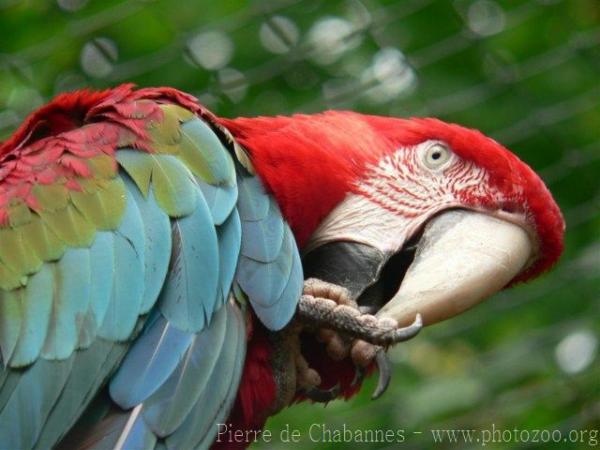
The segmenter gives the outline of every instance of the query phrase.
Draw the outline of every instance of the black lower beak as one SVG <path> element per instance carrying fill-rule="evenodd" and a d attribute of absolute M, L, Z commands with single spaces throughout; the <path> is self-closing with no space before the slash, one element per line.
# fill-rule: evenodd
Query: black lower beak
<path fill-rule="evenodd" d="M 389 257 L 377 249 L 368 245 L 352 242 L 332 242 L 321 246 L 308 253 L 303 259 L 303 263 L 305 270 L 305 278 L 315 278 L 344 287 L 350 292 L 351 299 L 356 301 L 367 288 L 375 283 L 379 278 L 382 270 Z"/>

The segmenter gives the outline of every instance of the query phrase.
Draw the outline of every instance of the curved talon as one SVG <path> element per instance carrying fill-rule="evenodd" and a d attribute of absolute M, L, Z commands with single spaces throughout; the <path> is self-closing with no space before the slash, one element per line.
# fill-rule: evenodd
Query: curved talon
<path fill-rule="evenodd" d="M 381 340 L 386 342 L 388 345 L 393 344 L 411 339 L 419 333 L 423 327 L 422 315 L 418 312 L 413 323 L 405 327 L 393 330 L 389 334 L 383 335 Z"/>
<path fill-rule="evenodd" d="M 364 368 L 355 365 L 355 372 L 354 377 L 351 383 L 351 386 L 355 386 L 363 381 L 366 373 L 366 371 Z"/>
<path fill-rule="evenodd" d="M 376 353 L 375 362 L 379 372 L 378 381 L 376 388 L 371 397 L 372 400 L 376 400 L 385 393 L 390 383 L 391 379 L 391 367 L 390 362 L 384 349 L 380 348 Z"/>
<path fill-rule="evenodd" d="M 336 385 L 328 389 L 312 388 L 304 390 L 304 395 L 312 401 L 322 403 L 326 403 L 337 398 L 340 393 L 341 388 L 338 382 Z"/>

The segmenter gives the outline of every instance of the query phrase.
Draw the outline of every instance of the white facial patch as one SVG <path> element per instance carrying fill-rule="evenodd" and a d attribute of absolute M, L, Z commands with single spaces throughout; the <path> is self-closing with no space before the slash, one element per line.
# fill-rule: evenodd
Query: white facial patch
<path fill-rule="evenodd" d="M 363 196 L 350 193 L 324 220 L 312 236 L 306 247 L 307 252 L 328 242 L 337 241 L 347 241 L 367 244 L 384 252 L 394 251 L 400 248 L 406 239 L 406 230 L 410 222 L 407 218 L 392 212 Z"/>
<path fill-rule="evenodd" d="M 327 216 L 313 235 L 307 247 L 307 251 L 331 241 L 350 241 L 368 244 L 384 252 L 397 252 L 407 239 L 421 227 L 423 223 L 439 211 L 454 207 L 464 207 L 465 199 L 474 200 L 487 196 L 488 177 L 485 170 L 456 156 L 445 144 L 438 141 L 426 141 L 414 147 L 400 149 L 393 153 L 382 158 L 379 163 L 368 168 L 366 176 L 356 184 L 356 193 L 350 194 Z M 439 149 L 445 149 L 449 154 L 444 156 L 443 164 L 432 164 Z"/>

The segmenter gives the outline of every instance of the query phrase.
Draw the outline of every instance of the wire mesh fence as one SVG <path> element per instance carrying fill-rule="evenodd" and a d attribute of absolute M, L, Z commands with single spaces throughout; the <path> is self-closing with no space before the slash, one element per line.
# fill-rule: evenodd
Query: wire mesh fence
<path fill-rule="evenodd" d="M 600 366 L 597 355 L 600 332 L 600 53 L 600 3 L 594 0 L 465 0 L 447 1 L 421 0 L 389 1 L 379 0 L 186 2 L 182 1 L 0 0 L 0 23 L 3 30 L 0 47 L 0 136 L 6 137 L 28 112 L 58 92 L 83 87 L 105 87 L 124 82 L 173 86 L 195 94 L 215 113 L 228 116 L 314 112 L 331 108 L 397 116 L 433 116 L 477 128 L 505 144 L 541 174 L 563 210 L 567 223 L 566 254 L 553 272 L 528 285 L 504 292 L 470 313 L 426 330 L 420 337 L 391 351 L 397 366 L 392 387 L 383 399 L 371 403 L 367 390 L 350 402 L 334 402 L 326 408 L 301 404 L 271 420 L 267 427 L 276 433 L 289 423 L 302 431 L 302 448 L 391 448 L 398 444 L 379 442 L 323 442 L 310 437 L 310 424 L 328 424 L 332 428 L 406 430 L 402 446 L 415 448 L 476 448 L 482 444 L 465 440 L 434 442 L 431 429 L 558 429 L 567 434 L 571 430 L 597 430 L 600 422 Z M 496 442 L 496 448 L 549 448 L 545 442 Z M 589 440 L 562 440 L 555 448 L 581 448 L 598 445 Z M 279 448 L 282 443 L 261 443 L 265 447 Z"/>

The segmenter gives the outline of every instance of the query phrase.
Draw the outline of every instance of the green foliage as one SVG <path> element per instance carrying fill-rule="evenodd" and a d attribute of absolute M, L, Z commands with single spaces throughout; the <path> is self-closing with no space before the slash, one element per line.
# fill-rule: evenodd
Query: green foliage
<path fill-rule="evenodd" d="M 195 94 L 215 113 L 227 116 L 311 112 L 335 107 L 395 116 L 428 115 L 478 128 L 505 144 L 542 175 L 563 210 L 567 223 L 566 252 L 556 269 L 535 282 L 501 293 L 475 310 L 424 331 L 419 337 L 390 351 L 396 367 L 391 389 L 376 403 L 369 399 L 375 380 L 369 380 L 361 394 L 350 402 L 334 402 L 326 407 L 305 404 L 295 406 L 267 422 L 273 442 L 258 444 L 257 448 L 280 448 L 279 433 L 288 425 L 301 431 L 300 448 L 392 448 L 395 444 L 311 442 L 310 424 L 327 424 L 331 428 L 405 430 L 406 448 L 479 448 L 480 444 L 433 444 L 430 429 L 560 429 L 566 435 L 571 430 L 598 429 L 600 416 L 600 366 L 598 362 L 600 270 L 600 139 L 600 4 L 595 0 L 467 0 L 445 1 L 337 0 L 325 1 L 271 0 L 213 2 L 92 0 L 0 0 L 0 136 L 7 136 L 29 111 L 58 92 L 84 86 L 106 87 L 130 80 L 142 86 L 170 85 Z M 575 443 L 497 443 L 486 448 L 585 448 L 590 441 Z"/>

